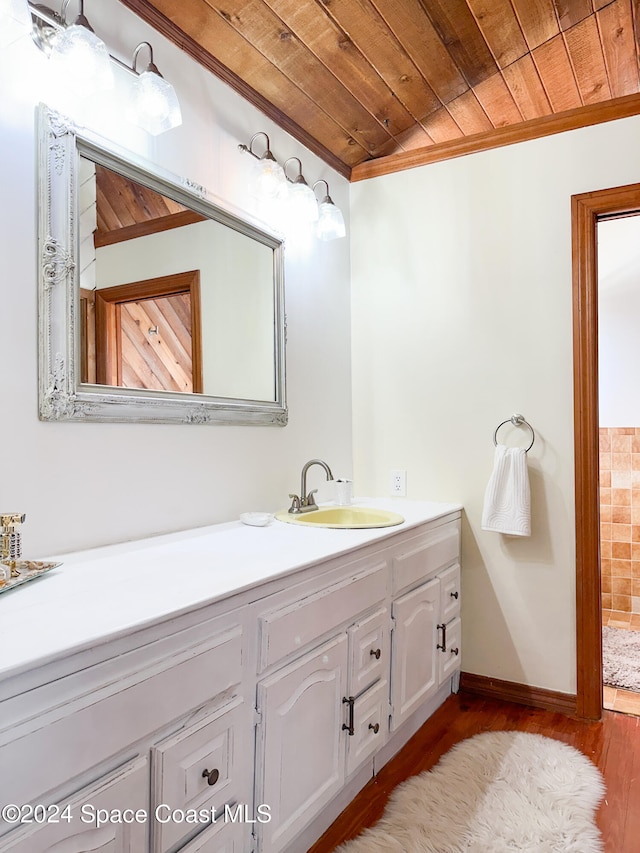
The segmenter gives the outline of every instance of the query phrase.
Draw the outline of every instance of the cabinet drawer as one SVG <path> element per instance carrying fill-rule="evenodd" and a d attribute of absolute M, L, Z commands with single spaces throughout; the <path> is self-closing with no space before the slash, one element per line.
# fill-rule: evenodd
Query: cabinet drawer
<path fill-rule="evenodd" d="M 454 521 L 446 524 L 407 543 L 406 550 L 402 550 L 393 557 L 393 591 L 396 593 L 421 582 L 428 576 L 436 573 L 455 560 L 459 560 L 460 546 L 460 532 L 459 521 Z"/>
<path fill-rule="evenodd" d="M 460 564 L 456 563 L 438 575 L 441 585 L 441 598 L 440 615 L 441 621 L 447 623 L 460 614 L 461 601 L 460 584 Z"/>
<path fill-rule="evenodd" d="M 76 853 L 80 851 L 89 851 L 97 853 L 141 853 L 147 846 L 148 802 L 148 764 L 146 759 L 139 758 L 98 782 L 84 789 L 69 800 L 60 803 L 59 821 L 36 825 L 31 829 L 10 834 L 2 840 L 2 853 Z M 116 810 L 124 817 L 122 821 L 117 820 L 114 814 Z M 46 815 L 53 817 L 55 813 L 50 808 Z M 71 819 L 66 820 L 67 813 Z"/>
<path fill-rule="evenodd" d="M 461 620 L 457 618 L 451 622 L 446 624 L 446 648 L 443 650 L 439 650 L 439 683 L 441 684 L 461 666 Z"/>
<path fill-rule="evenodd" d="M 281 608 L 260 616 L 261 652 L 261 670 L 308 645 L 361 612 L 371 608 L 384 599 L 386 592 L 387 563 L 380 561 L 349 575 L 340 581 Z"/>
<path fill-rule="evenodd" d="M 363 761 L 379 749 L 385 742 L 388 725 L 389 707 L 389 690 L 387 681 L 383 680 L 367 691 L 354 702 L 354 736 L 347 736 L 347 775 L 351 774 L 361 765 Z"/>
<path fill-rule="evenodd" d="M 220 820 L 206 829 L 188 844 L 180 848 L 180 853 L 242 853 L 243 847 L 243 837 L 246 830 L 246 825 L 235 823 L 224 823 Z"/>
<path fill-rule="evenodd" d="M 161 644 L 165 655 L 117 679 L 115 662 L 109 661 L 60 680 L 54 685 L 58 695 L 67 696 L 67 701 L 42 713 L 32 722 L 28 734 L 0 746 L 0 766 L 13 767 L 12 775 L 0 774 L 0 802 L 36 802 L 43 793 L 61 786 L 141 739 L 211 700 L 218 692 L 231 691 L 242 679 L 242 635 L 240 626 L 233 625 L 227 630 L 191 645 L 179 646 Z M 52 744 L 56 745 L 57 761 L 42 761 L 42 756 L 50 754 Z M 127 656 L 123 655 L 117 660 L 124 668 Z M 38 690 L 47 692 L 48 685 Z M 185 640 L 193 635 L 190 630 Z"/>
<path fill-rule="evenodd" d="M 238 699 L 189 728 L 165 740 L 152 749 L 154 807 L 161 806 L 161 817 L 167 817 L 175 810 L 195 809 L 208 811 L 214 807 L 216 813 L 223 813 L 224 807 L 241 784 L 236 778 L 235 760 L 242 741 L 240 734 L 242 701 Z M 170 820 L 154 821 L 152 849 L 157 853 L 163 853 L 194 828 L 192 823 Z M 206 779 L 205 771 L 213 775 Z"/>
<path fill-rule="evenodd" d="M 348 691 L 350 695 L 357 696 L 377 681 L 389 669 L 388 638 L 389 615 L 386 607 L 378 610 L 373 614 L 357 623 L 348 630 L 350 662 Z"/>

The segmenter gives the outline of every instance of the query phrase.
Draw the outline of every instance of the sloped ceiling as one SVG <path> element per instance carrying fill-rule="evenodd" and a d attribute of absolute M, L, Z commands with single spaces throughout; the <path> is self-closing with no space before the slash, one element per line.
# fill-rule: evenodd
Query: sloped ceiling
<path fill-rule="evenodd" d="M 640 17 L 637 0 L 123 0 L 124 4 L 225 81 L 341 173 L 357 179 L 502 144 L 640 112 L 639 39 Z"/>

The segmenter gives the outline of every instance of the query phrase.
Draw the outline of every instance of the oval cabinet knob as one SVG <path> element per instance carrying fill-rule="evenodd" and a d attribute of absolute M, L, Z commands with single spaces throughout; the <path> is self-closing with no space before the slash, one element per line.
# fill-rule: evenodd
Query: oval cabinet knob
<path fill-rule="evenodd" d="M 379 723 L 373 724 L 370 723 L 368 727 L 368 728 L 372 730 L 375 735 L 379 732 L 380 727 Z"/>
<path fill-rule="evenodd" d="M 381 656 L 381 650 L 382 649 L 379 648 L 375 649 L 371 649 L 369 654 L 377 659 L 375 660 L 379 660 Z"/>
<path fill-rule="evenodd" d="M 452 598 L 457 599 L 459 598 L 459 592 L 457 591 L 453 592 L 451 592 L 450 595 Z"/>
<path fill-rule="evenodd" d="M 207 779 L 208 785 L 212 786 L 215 785 L 219 778 L 219 770 L 215 768 L 210 771 L 205 768 L 202 773 L 202 777 Z"/>
<path fill-rule="evenodd" d="M 459 654 L 459 648 L 457 647 L 453 648 L 450 649 L 451 653 L 456 656 Z"/>

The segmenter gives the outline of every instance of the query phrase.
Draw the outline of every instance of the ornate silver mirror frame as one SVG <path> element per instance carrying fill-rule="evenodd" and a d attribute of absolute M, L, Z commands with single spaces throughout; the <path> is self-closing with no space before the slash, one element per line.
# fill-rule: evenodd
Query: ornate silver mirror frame
<path fill-rule="evenodd" d="M 39 218 L 38 241 L 39 315 L 39 412 L 41 420 L 254 425 L 286 425 L 288 416 L 285 389 L 285 331 L 283 241 L 259 225 L 211 200 L 204 188 L 170 174 L 82 129 L 42 104 L 39 109 Z M 221 223 L 273 249 L 274 359 L 274 399 L 269 401 L 217 397 L 201 394 L 126 388 L 88 384 L 80 382 L 78 172 L 81 153 L 98 163 L 171 198 L 208 218 Z"/>

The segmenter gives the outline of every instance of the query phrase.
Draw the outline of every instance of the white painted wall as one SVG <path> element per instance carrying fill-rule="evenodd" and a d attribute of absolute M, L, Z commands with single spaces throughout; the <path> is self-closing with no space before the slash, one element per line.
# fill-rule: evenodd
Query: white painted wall
<path fill-rule="evenodd" d="M 461 501 L 465 507 L 463 538 L 463 667 L 465 671 L 566 692 L 575 692 L 575 582 L 572 339 L 571 194 L 640 181 L 640 117 L 635 117 L 369 180 L 351 186 L 354 440 L 354 477 L 368 493 L 388 493 L 390 469 L 407 469 L 408 497 Z M 509 538 L 480 530 L 483 495 L 493 462 L 492 436 L 498 423 L 517 411 L 524 414 L 536 430 L 536 442 L 529 455 L 534 530 L 530 539 Z M 527 435 L 510 427 L 499 434 L 505 444 L 525 440 Z"/>
<path fill-rule="evenodd" d="M 640 425 L 640 215 L 598 223 L 598 251 L 599 391 L 600 427 L 628 427 Z"/>
<path fill-rule="evenodd" d="M 172 171 L 207 187 L 231 206 L 259 214 L 246 189 L 246 176 L 253 160 L 236 149 L 260 129 L 269 132 L 276 157 L 300 156 L 308 181 L 327 178 L 335 202 L 348 214 L 348 183 L 221 83 L 149 28 L 115 0 L 87 0 L 84 12 L 117 57 L 127 60 L 141 40 L 152 41 L 156 65 L 175 86 L 182 105 L 184 126 L 153 139 L 121 122 L 122 102 L 115 98 L 95 98 L 80 109 L 52 89 L 43 57 L 27 39 L 0 52 L 0 160 L 1 166 L 0 245 L 3 272 L 0 281 L 0 508 L 27 512 L 22 541 L 25 556 L 39 556 L 237 518 L 242 510 L 277 509 L 287 504 L 288 493 L 298 487 L 302 464 L 316 455 L 326 459 L 337 474 L 351 474 L 351 416 L 349 261 L 349 240 L 314 245 L 306 254 L 289 243 L 286 253 L 286 304 L 288 324 L 288 381 L 289 425 L 285 428 L 59 423 L 38 422 L 37 409 L 36 205 L 34 107 L 41 100 L 73 113 L 76 118 Z M 310 475 L 310 486 L 320 482 L 320 471 Z"/>

